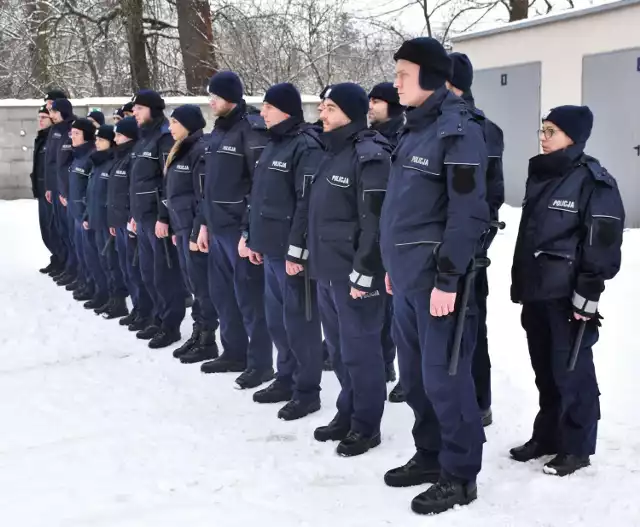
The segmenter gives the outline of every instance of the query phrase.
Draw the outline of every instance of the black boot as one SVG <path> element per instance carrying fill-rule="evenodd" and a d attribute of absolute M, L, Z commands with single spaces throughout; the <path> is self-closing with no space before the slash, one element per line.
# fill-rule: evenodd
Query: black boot
<path fill-rule="evenodd" d="M 589 456 L 582 457 L 569 454 L 560 454 L 544 465 L 543 470 L 545 474 L 563 477 L 572 474 L 578 470 L 590 466 L 590 460 Z"/>
<path fill-rule="evenodd" d="M 451 509 L 457 505 L 466 505 L 477 499 L 477 488 L 475 482 L 465 483 L 456 482 L 449 479 L 442 478 L 428 489 L 414 498 L 411 503 L 411 508 L 415 513 L 424 515 L 439 514 Z"/>
<path fill-rule="evenodd" d="M 52 265 L 52 267 L 50 270 L 47 274 L 52 278 L 60 276 L 64 271 L 64 266 L 57 261 Z"/>
<path fill-rule="evenodd" d="M 437 460 L 437 456 L 427 457 L 418 452 L 404 465 L 387 471 L 384 476 L 384 481 L 388 486 L 397 488 L 414 486 L 429 483 L 435 483 L 439 480 L 441 472 L 440 466 Z"/>
<path fill-rule="evenodd" d="M 82 282 L 78 279 L 75 279 L 75 280 L 65 285 L 65 289 L 68 291 L 74 291 L 78 289 L 82 286 Z"/>
<path fill-rule="evenodd" d="M 212 360 L 218 357 L 218 350 L 215 338 L 215 331 L 205 329 L 200 332 L 199 338 L 195 345 L 180 357 L 181 364 L 193 364 L 205 361 L 206 360 Z"/>
<path fill-rule="evenodd" d="M 113 302 L 113 298 L 109 298 L 109 299 L 105 301 L 102 305 L 95 309 L 94 310 L 95 314 L 97 315 L 101 315 L 107 311 L 109 309 Z"/>
<path fill-rule="evenodd" d="M 160 331 L 160 323 L 156 320 L 152 320 L 143 330 L 139 331 L 136 335 L 137 338 L 143 340 L 150 340 L 154 338 Z"/>
<path fill-rule="evenodd" d="M 58 286 L 65 287 L 72 283 L 76 281 L 76 276 L 70 273 L 63 273 L 63 274 L 56 282 Z"/>
<path fill-rule="evenodd" d="M 87 301 L 83 306 L 85 309 L 94 310 L 105 304 L 105 298 L 96 296 L 94 296 L 91 300 Z"/>
<path fill-rule="evenodd" d="M 314 432 L 314 438 L 318 441 L 322 442 L 331 441 L 341 441 L 346 438 L 350 431 L 350 424 L 343 419 L 340 414 L 336 414 L 332 421 L 327 425 L 316 428 Z"/>
<path fill-rule="evenodd" d="M 194 304 L 194 299 L 192 295 L 190 295 L 185 298 L 185 308 L 192 308 Z"/>
<path fill-rule="evenodd" d="M 87 286 L 82 289 L 80 289 L 74 292 L 73 298 L 78 301 L 85 302 L 91 300 L 94 296 L 94 292 L 92 287 Z"/>
<path fill-rule="evenodd" d="M 401 385 L 399 381 L 390 393 L 388 398 L 389 402 L 396 403 L 401 403 L 407 401 Z"/>
<path fill-rule="evenodd" d="M 109 307 L 101 314 L 104 319 L 110 320 L 127 316 L 129 312 L 126 303 L 126 299 L 122 297 L 114 297 Z"/>
<path fill-rule="evenodd" d="M 396 381 L 397 377 L 394 364 L 390 363 L 385 366 L 386 372 L 386 381 L 387 383 L 391 383 Z"/>
<path fill-rule="evenodd" d="M 54 282 L 56 282 L 56 283 L 63 278 L 66 274 L 64 270 L 64 268 L 60 269 L 55 271 L 56 272 L 51 272 L 51 274 L 50 275 Z"/>
<path fill-rule="evenodd" d="M 132 332 L 138 332 L 145 329 L 151 324 L 151 320 L 147 317 L 141 316 L 139 313 L 137 317 L 128 327 L 128 330 Z"/>
<path fill-rule="evenodd" d="M 547 445 L 543 445 L 531 439 L 521 446 L 510 449 L 510 454 L 513 459 L 520 462 L 527 462 L 534 459 L 537 459 L 546 455 L 552 455 L 557 453 L 555 448 L 552 448 Z"/>
<path fill-rule="evenodd" d="M 267 370 L 247 369 L 241 373 L 239 377 L 235 381 L 236 387 L 240 389 L 249 389 L 258 387 L 260 385 L 273 379 L 275 375 L 273 369 L 270 368 Z"/>
<path fill-rule="evenodd" d="M 119 325 L 124 326 L 128 326 L 134 322 L 138 316 L 138 311 L 134 308 L 130 313 L 130 314 L 124 317 L 119 320 Z"/>
<path fill-rule="evenodd" d="M 180 358 L 194 347 L 198 342 L 202 330 L 200 325 L 194 322 L 193 327 L 192 333 L 188 340 L 173 352 L 173 358 Z"/>
<path fill-rule="evenodd" d="M 267 387 L 254 393 L 253 396 L 253 401 L 259 403 L 274 403 L 290 401 L 293 394 L 290 383 L 285 383 L 276 378 L 276 380 Z"/>
<path fill-rule="evenodd" d="M 181 335 L 179 329 L 170 330 L 160 329 L 153 337 L 148 344 L 149 348 L 154 349 L 159 349 L 167 347 L 181 339 Z"/>
<path fill-rule="evenodd" d="M 482 417 L 481 415 L 482 423 L 483 427 L 487 427 L 491 425 L 493 423 L 492 412 L 491 408 L 488 409 L 483 411 L 482 412 Z"/>
<path fill-rule="evenodd" d="M 381 437 L 379 432 L 369 435 L 354 431 L 350 431 L 346 437 L 339 443 L 336 452 L 343 457 L 351 457 L 360 455 L 365 453 L 371 449 L 381 445 Z"/>
<path fill-rule="evenodd" d="M 246 363 L 243 361 L 234 360 L 225 353 L 223 352 L 218 358 L 211 361 L 206 362 L 201 365 L 201 371 L 208 374 L 212 373 L 243 372 L 246 367 Z"/>
<path fill-rule="evenodd" d="M 291 421 L 299 419 L 316 412 L 320 410 L 321 406 L 320 399 L 307 403 L 302 403 L 301 401 L 295 400 L 290 401 L 278 411 L 278 418 L 287 421 Z"/>
<path fill-rule="evenodd" d="M 333 368 L 330 359 L 327 358 L 323 363 L 323 371 L 333 371 Z"/>
<path fill-rule="evenodd" d="M 49 274 L 56 268 L 53 256 L 50 260 L 50 262 L 46 267 L 39 269 L 39 272 L 43 274 Z"/>

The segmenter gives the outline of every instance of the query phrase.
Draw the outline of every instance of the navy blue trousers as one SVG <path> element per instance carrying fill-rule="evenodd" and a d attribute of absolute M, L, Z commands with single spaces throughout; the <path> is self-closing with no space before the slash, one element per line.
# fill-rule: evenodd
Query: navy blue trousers
<path fill-rule="evenodd" d="M 43 197 L 37 198 L 38 204 L 38 214 L 41 237 L 45 246 L 50 253 L 58 260 L 58 255 L 56 249 L 54 240 L 55 230 L 53 226 L 53 206 Z"/>
<path fill-rule="evenodd" d="M 137 239 L 135 235 L 129 233 L 126 227 L 120 227 L 116 229 L 116 247 L 120 269 L 125 281 L 127 289 L 130 295 L 134 310 L 143 318 L 151 318 L 153 311 L 153 304 L 144 284 L 140 271 L 139 261 L 134 265 L 134 256 L 137 249 Z"/>
<path fill-rule="evenodd" d="M 118 258 L 118 253 L 116 247 L 116 240 L 111 237 L 107 228 L 95 229 L 95 235 L 96 245 L 100 255 L 101 268 L 107 280 L 109 296 L 115 298 L 126 298 L 129 294 Z M 104 251 L 106 246 L 106 252 Z"/>
<path fill-rule="evenodd" d="M 109 294 L 107 277 L 102 265 L 102 258 L 100 253 L 102 249 L 98 240 L 96 231 L 92 229 L 83 230 L 82 246 L 87 278 L 93 286 L 94 296 L 106 302 L 109 298 Z"/>
<path fill-rule="evenodd" d="M 82 221 L 73 218 L 71 214 L 69 214 L 70 222 L 70 227 L 73 238 L 73 247 L 77 264 L 77 272 L 78 280 L 92 287 L 93 283 L 91 275 L 90 275 L 85 257 L 83 245 L 85 237 L 85 231 L 82 225 Z"/>
<path fill-rule="evenodd" d="M 67 245 L 65 241 L 66 231 L 66 210 L 59 201 L 57 195 L 54 191 L 52 194 L 53 203 L 49 205 L 51 207 L 53 218 L 50 225 L 51 237 L 54 247 L 54 253 L 58 258 L 59 261 L 65 266 L 65 270 L 67 270 L 67 260 L 68 256 L 67 251 Z"/>
<path fill-rule="evenodd" d="M 491 406 L 492 399 L 491 394 L 491 365 L 488 347 L 487 328 L 486 320 L 487 318 L 487 303 L 488 289 L 487 270 L 484 268 L 477 271 L 474 282 L 475 287 L 476 301 L 478 310 L 477 321 L 477 331 L 475 351 L 473 356 L 472 369 L 476 392 L 476 397 L 481 411 L 487 411 Z"/>
<path fill-rule="evenodd" d="M 238 251 L 240 233 L 232 233 L 210 235 L 209 250 L 209 283 L 211 296 L 219 316 L 220 324 L 220 334 L 224 352 L 232 359 L 246 361 L 248 369 L 267 370 L 273 368 L 273 346 L 267 327 L 264 310 L 264 272 L 261 266 L 254 266 L 247 258 L 240 258 Z"/>
<path fill-rule="evenodd" d="M 286 262 L 284 258 L 272 258 L 265 255 L 264 260 L 265 286 L 265 313 L 270 335 L 277 350 L 277 377 L 279 381 L 290 386 L 293 391 L 293 399 L 306 404 L 319 400 L 320 386 L 323 362 L 322 335 L 320 317 L 317 300 L 316 282 L 311 280 L 311 321 L 306 321 L 305 306 L 305 284 L 304 275 L 289 276 L 286 272 Z"/>
<path fill-rule="evenodd" d="M 189 246 L 189 233 L 185 232 L 176 236 L 178 255 L 181 269 L 183 273 L 183 281 L 194 295 L 194 301 L 191 313 L 193 321 L 201 327 L 212 331 L 216 331 L 219 325 L 217 312 L 210 295 L 208 273 L 208 254 L 197 251 L 190 251 Z"/>
<path fill-rule="evenodd" d="M 455 316 L 437 317 L 430 316 L 430 291 L 423 291 L 404 295 L 395 291 L 393 296 L 395 320 L 394 335 L 397 346 L 401 384 L 408 403 L 415 415 L 413 435 L 417 451 L 425 458 L 437 459 L 442 470 L 447 474 L 465 481 L 474 481 L 481 468 L 483 445 L 485 441 L 471 370 L 472 357 L 475 343 L 476 327 L 475 309 L 470 309 L 471 314 L 467 316 L 461 347 L 461 353 L 457 375 L 449 376 L 448 369 L 450 348 L 453 338 L 456 320 Z"/>
<path fill-rule="evenodd" d="M 318 300 L 324 334 L 335 374 L 340 382 L 341 389 L 337 402 L 339 419 L 350 426 L 351 430 L 369 435 L 379 432 L 386 398 L 386 382 L 381 333 L 385 311 L 384 299 L 381 288 L 364 298 L 354 299 L 350 296 L 350 285 L 348 280 L 327 282 L 320 280 L 318 284 Z"/>
<path fill-rule="evenodd" d="M 72 241 L 75 232 L 74 223 L 69 221 L 70 215 L 68 211 L 68 207 L 64 207 L 59 201 L 59 197 L 54 195 L 56 209 L 54 213 L 57 229 L 61 239 L 61 242 L 64 246 L 64 250 L 66 257 L 65 264 L 65 271 L 76 276 L 78 263 L 77 258 Z"/>
<path fill-rule="evenodd" d="M 386 367 L 388 368 L 394 363 L 396 356 L 396 347 L 393 338 L 393 321 L 394 317 L 393 312 L 393 298 L 384 291 L 383 296 L 385 304 L 385 312 L 382 330 L 382 344 L 383 356 Z"/>
<path fill-rule="evenodd" d="M 184 284 L 181 274 L 177 250 L 169 238 L 163 239 L 157 238 L 155 234 L 155 223 L 147 223 L 137 222 L 137 230 L 140 272 L 147 291 L 150 295 L 154 306 L 154 316 L 160 323 L 163 330 L 170 331 L 177 331 L 186 314 Z M 168 266 L 167 253 L 171 266 Z"/>
<path fill-rule="evenodd" d="M 584 457 L 595 454 L 598 423 L 600 417 L 599 392 L 593 359 L 592 346 L 598 342 L 598 329 L 596 321 L 589 321 L 585 330 L 575 369 L 572 373 L 567 370 L 570 355 L 579 325 L 573 318 L 570 303 L 567 299 L 552 301 L 525 303 L 522 310 L 521 321 L 527 335 L 529 352 L 539 394 L 539 411 L 534 421 L 533 439 L 559 453 L 571 454 Z"/>

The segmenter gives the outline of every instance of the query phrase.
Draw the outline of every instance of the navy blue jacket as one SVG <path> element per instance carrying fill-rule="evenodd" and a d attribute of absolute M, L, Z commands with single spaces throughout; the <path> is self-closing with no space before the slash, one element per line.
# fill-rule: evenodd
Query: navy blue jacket
<path fill-rule="evenodd" d="M 241 232 L 248 223 L 248 212 L 254 168 L 257 161 L 268 140 L 264 123 L 261 117 L 253 112 L 249 113 L 244 101 L 239 104 L 226 116 L 217 118 L 212 132 L 208 137 L 204 155 L 205 163 L 204 196 L 199 212 L 201 216 L 200 221 L 206 221 L 210 233 Z"/>
<path fill-rule="evenodd" d="M 124 228 L 131 217 L 130 208 L 130 168 L 132 163 L 132 159 L 131 155 L 136 142 L 132 140 L 126 143 L 117 146 L 112 149 L 114 153 L 114 162 L 109 174 L 107 197 L 107 222 L 109 227 L 118 228 Z"/>
<path fill-rule="evenodd" d="M 315 128 L 299 119 L 292 117 L 269 129 L 270 139 L 256 165 L 251 196 L 247 245 L 254 251 L 273 257 L 284 257 L 297 263 L 302 263 L 308 259 L 306 241 L 308 218 L 308 200 L 313 176 L 323 155 L 322 143 Z"/>
<path fill-rule="evenodd" d="M 130 168 L 131 198 L 130 208 L 132 217 L 139 223 L 154 223 L 160 221 L 169 224 L 169 216 L 166 207 L 162 202 L 163 179 L 165 163 L 174 141 L 170 134 L 168 122 L 163 115 L 140 127 L 140 137 L 131 153 L 132 163 Z"/>
<path fill-rule="evenodd" d="M 371 124 L 370 128 L 378 132 L 385 137 L 393 148 L 396 148 L 401 130 L 404 125 L 405 119 L 404 113 L 399 115 L 392 118 L 385 122 L 375 123 Z"/>
<path fill-rule="evenodd" d="M 182 141 L 171 159 L 165 175 L 165 193 L 172 231 L 176 234 L 189 234 L 192 241 L 196 242 L 199 228 L 196 224 L 197 206 L 202 194 L 202 180 L 204 176 L 204 146 L 202 130 L 199 130 Z"/>
<path fill-rule="evenodd" d="M 71 213 L 75 220 L 79 221 L 83 221 L 85 217 L 87 198 L 87 187 L 92 164 L 90 157 L 95 148 L 95 144 L 92 140 L 77 147 L 73 147 L 73 158 L 69 167 L 69 184 L 68 203 Z"/>
<path fill-rule="evenodd" d="M 392 158 L 392 167 L 381 222 L 381 246 L 384 262 L 394 289 L 402 293 L 430 290 L 435 287 L 445 292 L 458 292 L 461 277 L 465 274 L 472 259 L 479 251 L 479 241 L 488 228 L 489 213 L 485 193 L 487 155 L 482 128 L 473 118 L 463 100 L 443 87 L 434 92 L 422 105 L 407 112 L 407 120 Z"/>
<path fill-rule="evenodd" d="M 110 172 L 115 162 L 114 153 L 112 149 L 101 151 L 95 151 L 90 155 L 91 167 L 87 190 L 87 200 L 86 219 L 89 223 L 89 227 L 94 230 L 105 230 L 108 228 L 107 217 L 107 198 L 110 175 Z"/>
<path fill-rule="evenodd" d="M 72 159 L 72 145 L 70 135 L 71 125 L 76 118 L 73 116 L 68 119 L 51 127 L 47 141 L 45 158 L 46 168 L 46 189 L 52 191 L 57 191 L 58 194 L 64 197 L 68 197 L 69 193 L 69 169 Z"/>
<path fill-rule="evenodd" d="M 379 221 L 389 175 L 391 147 L 385 138 L 377 132 L 366 129 L 366 123 L 353 122 L 348 125 L 321 135 L 327 149 L 314 178 L 310 198 L 308 247 L 311 276 L 323 280 L 350 280 L 351 286 L 364 292 L 373 291 L 378 287 L 384 275 L 379 246 Z"/>
<path fill-rule="evenodd" d="M 616 181 L 596 159 L 584 155 L 580 145 L 575 145 L 563 151 L 533 157 L 530 161 L 523 209 L 513 261 L 511 295 L 512 301 L 521 303 L 573 297 L 574 303 L 581 310 L 585 299 L 590 302 L 589 309 L 583 309 L 587 314 L 595 313 L 600 295 L 604 289 L 604 282 L 617 274 L 621 263 L 621 247 L 625 213 Z"/>
<path fill-rule="evenodd" d="M 38 131 L 34 141 L 33 160 L 32 171 L 30 175 L 33 197 L 36 198 L 40 198 L 44 197 L 46 190 L 45 178 L 46 176 L 46 153 L 47 139 L 49 135 L 49 127 Z"/>

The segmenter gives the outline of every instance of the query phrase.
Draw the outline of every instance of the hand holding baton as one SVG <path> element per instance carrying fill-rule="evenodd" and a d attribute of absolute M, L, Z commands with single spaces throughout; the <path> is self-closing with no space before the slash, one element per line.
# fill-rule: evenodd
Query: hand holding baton
<path fill-rule="evenodd" d="M 168 269 L 172 269 L 172 264 L 169 252 L 169 247 L 168 238 L 162 238 L 162 239 L 167 267 Z M 158 212 L 162 205 L 160 197 L 159 189 L 156 187 L 155 192 L 158 209 Z"/>
<path fill-rule="evenodd" d="M 573 372 L 575 368 L 577 361 L 581 344 L 584 334 L 586 328 L 587 320 L 581 320 L 573 345 L 568 366 L 568 371 Z"/>
<path fill-rule="evenodd" d="M 109 235 L 108 239 L 103 248 L 101 252 L 102 257 L 103 256 L 106 256 L 108 251 L 110 247 L 113 242 L 114 238 L 113 237 Z"/>

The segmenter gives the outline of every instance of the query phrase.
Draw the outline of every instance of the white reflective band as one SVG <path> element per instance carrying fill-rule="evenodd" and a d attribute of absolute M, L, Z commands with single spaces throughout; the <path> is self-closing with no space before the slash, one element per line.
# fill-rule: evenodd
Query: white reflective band
<path fill-rule="evenodd" d="M 363 275 L 354 270 L 350 275 L 350 279 L 351 283 L 355 284 L 355 285 L 367 288 L 371 287 L 373 283 L 373 277 L 369 276 Z"/>
<path fill-rule="evenodd" d="M 572 302 L 573 306 L 579 310 L 588 314 L 595 314 L 597 310 L 598 302 L 588 300 L 580 295 L 575 291 L 573 295 Z"/>
<path fill-rule="evenodd" d="M 294 258 L 295 258 L 303 260 L 307 260 L 309 255 L 309 254 L 308 250 L 300 248 L 300 247 L 293 246 L 289 246 L 288 253 L 288 255 Z"/>

